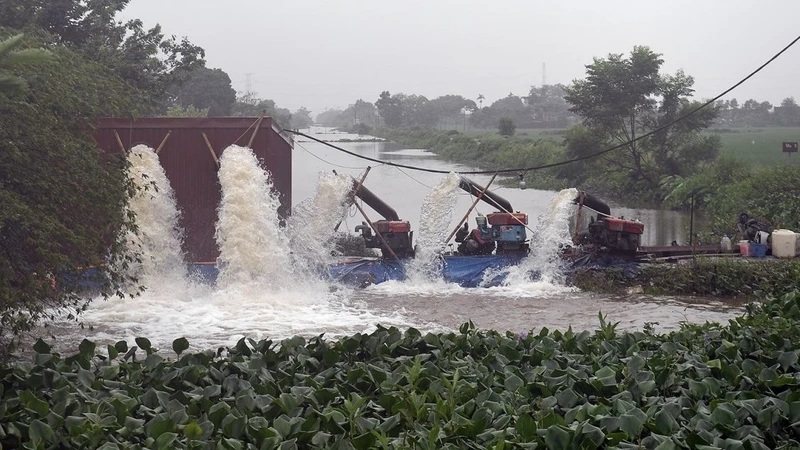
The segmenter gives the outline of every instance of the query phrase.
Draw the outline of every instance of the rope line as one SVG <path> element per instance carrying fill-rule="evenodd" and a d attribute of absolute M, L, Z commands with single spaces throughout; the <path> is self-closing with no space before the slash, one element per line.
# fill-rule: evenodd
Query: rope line
<path fill-rule="evenodd" d="M 798 36 L 768 60 L 748 75 L 721 93 L 683 115 L 662 126 L 631 140 L 594 153 L 553 163 L 536 166 L 493 170 L 484 170 L 464 171 L 459 173 L 467 175 L 526 172 L 556 167 L 597 157 L 615 150 L 625 147 L 662 131 L 684 120 L 712 104 L 747 81 L 766 67 L 790 48 L 799 40 L 800 36 Z M 358 154 L 298 131 L 290 130 L 284 130 L 291 133 L 302 136 L 350 155 L 376 163 L 402 168 L 432 173 L 446 174 L 452 172 L 448 170 L 439 170 L 385 161 Z"/>

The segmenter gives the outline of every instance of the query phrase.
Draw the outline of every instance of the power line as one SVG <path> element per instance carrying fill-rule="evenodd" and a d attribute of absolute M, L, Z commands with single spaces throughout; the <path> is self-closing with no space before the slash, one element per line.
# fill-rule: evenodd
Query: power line
<path fill-rule="evenodd" d="M 712 104 L 722 97 L 735 89 L 758 73 L 789 49 L 800 39 L 800 35 L 755 70 L 732 86 L 713 98 L 666 124 L 627 142 L 590 154 L 568 160 L 537 166 L 492 170 L 463 171 L 459 173 L 468 175 L 483 174 L 506 173 L 526 172 L 556 167 L 597 157 L 615 150 L 622 148 L 660 132 L 684 120 Z M 380 164 L 432 173 L 446 174 L 452 171 L 432 169 L 384 161 L 358 154 L 298 131 L 286 130 L 285 131 L 302 136 L 331 147 L 352 156 Z"/>

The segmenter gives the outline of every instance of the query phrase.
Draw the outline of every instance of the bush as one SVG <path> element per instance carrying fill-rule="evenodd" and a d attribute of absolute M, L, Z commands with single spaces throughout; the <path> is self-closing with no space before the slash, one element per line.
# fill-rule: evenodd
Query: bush
<path fill-rule="evenodd" d="M 104 68 L 63 47 L 55 47 L 51 64 L 27 67 L 17 73 L 29 82 L 29 94 L 21 101 L 13 101 L 0 94 L 0 155 L 0 296 L 0 359 L 8 353 L 18 334 L 31 328 L 38 319 L 61 307 L 82 308 L 86 302 L 76 295 L 77 284 L 64 282 L 54 286 L 56 277 L 105 264 L 109 255 L 120 249 L 123 226 L 132 226 L 131 217 L 123 216 L 123 205 L 130 188 L 121 158 L 102 158 L 93 138 L 92 119 L 99 116 L 126 116 L 136 111 L 135 97 L 128 86 Z M 118 274 L 108 271 L 112 279 Z M 32 39 L 31 46 L 39 46 Z"/>
<path fill-rule="evenodd" d="M 500 135 L 507 136 L 513 136 L 516 129 L 516 125 L 513 119 L 508 117 L 503 117 L 499 119 L 498 127 L 498 131 Z"/>

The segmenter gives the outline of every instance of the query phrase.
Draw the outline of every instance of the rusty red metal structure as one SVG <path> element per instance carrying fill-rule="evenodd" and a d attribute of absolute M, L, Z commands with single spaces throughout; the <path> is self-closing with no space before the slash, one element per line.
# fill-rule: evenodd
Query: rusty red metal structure
<path fill-rule="evenodd" d="M 178 207 L 181 211 L 181 225 L 185 231 L 184 251 L 191 262 L 213 262 L 219 254 L 214 235 L 217 216 L 217 209 L 221 196 L 217 175 L 217 164 L 208 147 L 203 132 L 218 158 L 232 144 L 246 146 L 256 130 L 251 147 L 264 168 L 272 174 L 273 187 L 279 196 L 280 202 L 279 214 L 284 218 L 291 213 L 292 159 L 293 139 L 270 118 L 242 117 L 226 117 L 222 118 L 148 118 L 132 119 L 110 118 L 99 120 L 96 130 L 96 140 L 99 148 L 106 152 L 117 153 L 139 144 L 145 144 L 155 149 L 164 141 L 164 145 L 159 152 L 159 159 L 174 190 Z"/>

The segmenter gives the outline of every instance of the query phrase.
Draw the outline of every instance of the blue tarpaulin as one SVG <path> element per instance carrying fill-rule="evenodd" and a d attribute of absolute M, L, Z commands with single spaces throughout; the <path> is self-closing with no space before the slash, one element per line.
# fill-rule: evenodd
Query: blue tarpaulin
<path fill-rule="evenodd" d="M 519 264 L 523 257 L 519 256 L 447 256 L 443 258 L 441 269 L 442 277 L 445 281 L 458 284 L 463 287 L 496 286 L 502 283 L 506 275 L 503 269 Z M 405 260 L 399 261 L 370 258 L 353 259 L 333 265 L 329 269 L 329 274 L 333 280 L 349 285 L 365 287 L 371 284 L 376 284 L 391 280 L 399 281 L 405 279 L 406 266 L 413 260 Z"/>
<path fill-rule="evenodd" d="M 485 256 L 446 256 L 441 259 L 441 276 L 444 281 L 457 284 L 463 287 L 491 287 L 501 285 L 508 274 L 508 269 L 518 264 L 526 258 L 522 256 L 505 256 L 487 255 Z M 413 260 L 405 259 L 400 261 L 377 258 L 363 258 L 349 257 L 327 267 L 327 275 L 329 279 L 351 286 L 362 287 L 393 280 L 402 282 L 406 277 L 406 270 Z M 635 277 L 639 269 L 639 264 L 627 258 L 617 258 L 592 255 L 587 255 L 574 261 L 564 269 L 569 272 L 579 269 L 602 269 L 611 267 L 622 268 L 626 276 Z M 210 283 L 215 283 L 219 269 L 213 264 L 192 264 L 189 271 L 196 277 Z"/>

